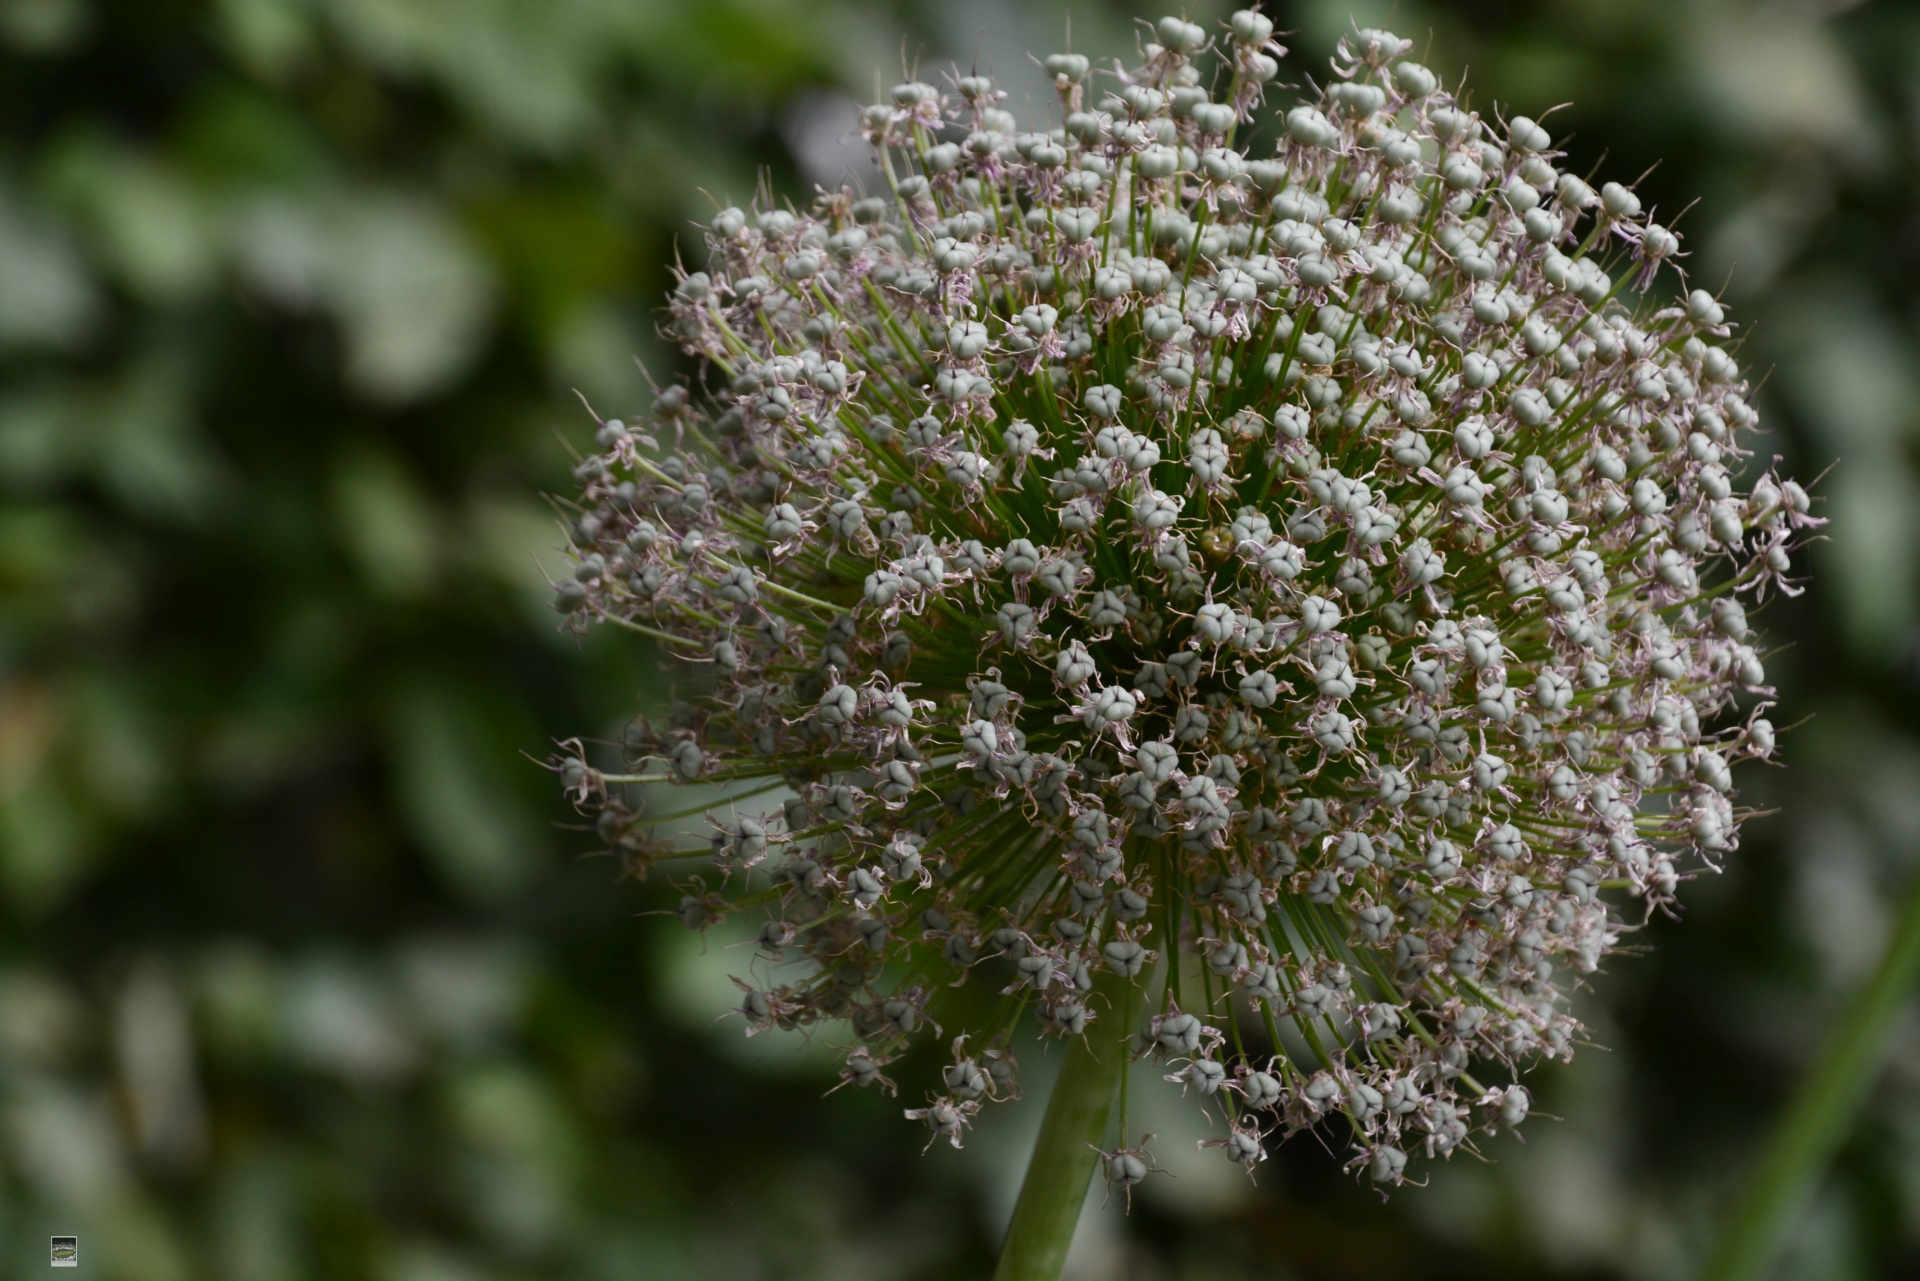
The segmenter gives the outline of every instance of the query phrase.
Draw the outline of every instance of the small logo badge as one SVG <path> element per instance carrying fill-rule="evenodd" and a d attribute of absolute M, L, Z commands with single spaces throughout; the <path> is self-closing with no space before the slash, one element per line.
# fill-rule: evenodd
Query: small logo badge
<path fill-rule="evenodd" d="M 51 1267 L 77 1267 L 78 1257 L 77 1236 L 52 1236 L 51 1241 Z"/>

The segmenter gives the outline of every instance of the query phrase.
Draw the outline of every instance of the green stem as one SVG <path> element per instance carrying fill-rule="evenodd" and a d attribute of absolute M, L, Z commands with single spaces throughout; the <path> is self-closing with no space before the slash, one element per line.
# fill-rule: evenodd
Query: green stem
<path fill-rule="evenodd" d="M 1128 1058 L 1127 1044 L 1136 985 L 1116 974 L 1103 972 L 1096 978 L 1089 1006 L 1096 1016 L 1083 1036 L 1069 1040 L 1060 1073 L 1054 1086 L 994 1275 L 994 1281 L 1057 1281 L 1078 1223 Z"/>
<path fill-rule="evenodd" d="M 1898 921 L 1875 973 L 1848 1006 L 1813 1069 L 1801 1084 L 1777 1126 L 1704 1275 L 1705 1281 L 1750 1281 L 1764 1274 L 1783 1238 L 1794 1225 L 1814 1183 L 1848 1133 L 1887 1055 L 1889 1032 L 1920 973 L 1920 876 L 1909 889 Z"/>

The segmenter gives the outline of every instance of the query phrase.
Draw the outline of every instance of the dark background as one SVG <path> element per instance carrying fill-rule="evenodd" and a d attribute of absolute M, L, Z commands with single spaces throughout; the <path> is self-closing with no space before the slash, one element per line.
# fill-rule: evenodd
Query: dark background
<path fill-rule="evenodd" d="M 160 1281 L 477 1281 L 482 1278 L 923 1279 L 984 1276 L 1038 1104 L 995 1110 L 965 1152 L 929 1151 L 898 1111 L 927 1087 L 924 1064 L 904 1073 L 904 1100 L 841 1091 L 817 1047 L 741 1039 L 725 974 L 744 955 L 657 917 L 666 887 L 620 882 L 533 763 L 558 736 L 608 732 L 660 689 L 652 654 L 623 636 L 565 637 L 545 601 L 562 534 L 541 494 L 563 489 L 579 389 L 609 414 L 644 404 L 647 368 L 674 367 L 651 327 L 673 254 L 698 255 L 689 224 L 758 181 L 795 198 L 859 165 L 853 108 L 911 64 L 994 69 L 1022 107 L 1044 97 L 1026 50 L 1125 54 L 1135 11 L 1120 2 L 871 0 L 0 0 L 0 1273 L 38 1272 L 49 1232 L 77 1233 L 89 1274 Z M 1412 36 L 1450 81 L 1469 71 L 1474 104 L 1548 116 L 1579 168 L 1630 180 L 1689 236 L 1693 282 L 1726 291 L 1764 385 L 1767 445 L 1818 486 L 1831 522 L 1808 596 L 1769 609 L 1789 768 L 1742 781 L 1766 807 L 1726 875 L 1690 885 L 1682 918 L 1639 934 L 1584 1005 L 1601 1047 L 1538 1079 L 1541 1120 L 1383 1203 L 1303 1138 L 1248 1180 L 1192 1141 L 1205 1132 L 1166 1086 L 1140 1106 L 1170 1177 L 1093 1217 L 1072 1268 L 1091 1278 L 1687 1277 L 1769 1121 L 1877 952 L 1920 847 L 1920 293 L 1920 4 L 1591 0 L 1284 5 L 1295 78 L 1318 67 L 1351 14 Z M 1920 1042 L 1909 1011 L 1878 1089 L 1780 1264 L 1779 1277 L 1862 1278 L 1920 1273 Z"/>

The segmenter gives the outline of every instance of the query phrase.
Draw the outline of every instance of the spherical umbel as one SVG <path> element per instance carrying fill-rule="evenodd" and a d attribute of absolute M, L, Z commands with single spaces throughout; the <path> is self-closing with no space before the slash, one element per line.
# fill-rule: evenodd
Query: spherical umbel
<path fill-rule="evenodd" d="M 909 1113 L 955 1144 L 981 1103 L 1014 1093 L 1013 1020 L 1065 1037 L 1122 1013 L 1089 997 L 1103 971 L 1147 985 L 1135 1048 L 1227 1118 L 1218 1146 L 1252 1170 L 1270 1134 L 1345 1118 L 1357 1171 L 1397 1184 L 1414 1154 L 1445 1155 L 1527 1114 L 1515 1071 L 1574 1047 L 1566 990 L 1615 946 L 1627 914 L 1670 904 L 1681 879 L 1738 848 L 1733 764 L 1775 750 L 1753 604 L 1786 582 L 1791 546 L 1814 521 L 1804 489 L 1754 463 L 1744 442 L 1755 421 L 1721 304 L 1703 291 L 1637 314 L 1627 300 L 1682 256 L 1629 189 L 1560 173 L 1547 127 L 1470 113 L 1387 32 L 1359 31 L 1342 44 L 1325 94 L 1279 113 L 1260 109 L 1281 53 L 1268 20 L 1247 12 L 1214 37 L 1181 19 L 1160 23 L 1139 67 L 1103 81 L 1070 54 L 1050 59 L 1061 123 L 1022 129 L 984 76 L 897 86 L 862 118 L 889 183 L 884 196 L 824 192 L 810 210 L 725 208 L 712 220 L 707 267 L 679 279 L 665 329 L 705 371 L 696 387 L 663 391 L 647 424 L 604 423 L 577 471 L 579 572 L 555 596 L 572 626 L 609 622 L 651 637 L 677 661 L 684 702 L 627 733 L 628 773 L 556 763 L 609 842 L 642 865 L 700 855 L 679 913 L 695 929 L 746 906 L 772 914 L 741 1009 L 749 1031 L 830 1022 L 846 1030 L 846 1082 L 890 1084 L 880 1070 L 938 1019 L 937 994 L 967 980 L 1004 987 L 1006 1019 L 959 1042 L 942 1091 Z M 704 851 L 657 840 L 625 788 L 649 779 L 730 785 Z M 1108 1179 L 1130 1187 L 1150 1164 L 1129 1149 L 1103 1156 Z"/>

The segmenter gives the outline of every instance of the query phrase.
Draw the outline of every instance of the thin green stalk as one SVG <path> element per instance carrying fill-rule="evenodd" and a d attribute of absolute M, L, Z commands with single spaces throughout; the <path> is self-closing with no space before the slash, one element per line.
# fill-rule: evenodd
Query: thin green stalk
<path fill-rule="evenodd" d="M 1847 1135 L 1886 1058 L 1889 1032 L 1920 974 L 1920 877 L 1915 878 L 1876 972 L 1850 1002 L 1812 1071 L 1803 1081 L 1780 1120 L 1703 1277 L 1705 1281 L 1752 1281 L 1765 1273 L 1783 1239 L 1796 1224 L 1813 1185 Z"/>
<path fill-rule="evenodd" d="M 1057 1281 L 1078 1223 L 1125 1068 L 1136 985 L 1120 975 L 1103 971 L 1095 980 L 1090 1007 L 1096 1016 L 1084 1036 L 1068 1040 L 1064 1061 L 1053 1089 L 995 1272 L 993 1281 Z"/>

